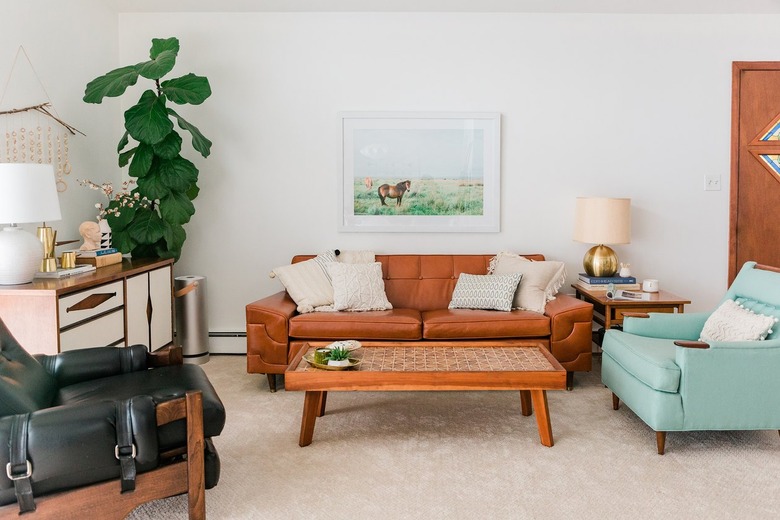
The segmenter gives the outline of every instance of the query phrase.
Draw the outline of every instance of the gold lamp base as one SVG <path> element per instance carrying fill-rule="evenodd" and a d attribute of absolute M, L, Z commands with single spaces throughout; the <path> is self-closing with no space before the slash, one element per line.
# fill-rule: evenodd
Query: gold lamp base
<path fill-rule="evenodd" d="M 609 277 L 613 276 L 617 273 L 619 266 L 618 258 L 615 252 L 610 247 L 603 245 L 596 245 L 587 251 L 584 257 L 583 262 L 584 269 L 587 275 L 601 277 Z"/>

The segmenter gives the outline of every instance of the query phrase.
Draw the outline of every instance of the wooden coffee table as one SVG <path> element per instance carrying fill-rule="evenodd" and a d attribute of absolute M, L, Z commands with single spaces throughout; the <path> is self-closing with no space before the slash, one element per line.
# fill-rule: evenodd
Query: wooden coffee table
<path fill-rule="evenodd" d="M 535 407 L 540 440 L 544 446 L 554 446 L 547 401 L 546 390 L 566 390 L 566 371 L 542 344 L 527 342 L 517 342 L 507 346 L 491 346 L 488 341 L 466 343 L 434 342 L 363 343 L 363 347 L 355 352 L 355 357 L 362 359 L 359 366 L 343 371 L 327 371 L 310 366 L 301 356 L 324 343 L 305 344 L 285 373 L 285 390 L 305 390 L 305 395 L 299 443 L 301 447 L 308 446 L 312 441 L 316 418 L 324 415 L 327 392 L 335 391 L 515 390 L 520 392 L 521 414 L 528 417 Z"/>

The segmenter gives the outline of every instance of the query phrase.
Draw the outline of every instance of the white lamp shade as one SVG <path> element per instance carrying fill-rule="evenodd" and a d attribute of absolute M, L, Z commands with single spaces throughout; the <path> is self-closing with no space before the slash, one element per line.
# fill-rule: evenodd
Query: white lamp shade
<path fill-rule="evenodd" d="M 631 231 L 630 198 L 600 198 L 578 197 L 576 201 L 574 233 L 573 239 L 578 242 L 594 244 L 625 244 L 630 243 Z"/>
<path fill-rule="evenodd" d="M 25 223 L 62 220 L 53 167 L 49 164 L 17 163 L 0 163 L 0 223 Z"/>

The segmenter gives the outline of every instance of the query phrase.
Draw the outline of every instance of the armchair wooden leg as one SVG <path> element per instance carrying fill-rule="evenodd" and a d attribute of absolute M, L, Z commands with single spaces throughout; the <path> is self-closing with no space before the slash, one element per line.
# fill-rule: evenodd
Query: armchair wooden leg
<path fill-rule="evenodd" d="M 203 416 L 202 393 L 187 392 L 186 396 L 187 422 L 187 439 L 188 493 L 189 518 L 195 520 L 202 520 L 206 518 L 205 501 L 205 481 Z"/>
<path fill-rule="evenodd" d="M 659 455 L 663 455 L 665 450 L 665 446 L 666 432 L 658 431 L 656 433 L 657 451 Z"/>
<path fill-rule="evenodd" d="M 270 390 L 272 393 L 276 392 L 276 374 L 271 374 L 270 372 L 267 376 L 268 381 Z"/>
<path fill-rule="evenodd" d="M 619 408 L 620 402 L 619 398 L 616 394 L 612 393 L 612 404 L 613 410 L 618 410 Z"/>

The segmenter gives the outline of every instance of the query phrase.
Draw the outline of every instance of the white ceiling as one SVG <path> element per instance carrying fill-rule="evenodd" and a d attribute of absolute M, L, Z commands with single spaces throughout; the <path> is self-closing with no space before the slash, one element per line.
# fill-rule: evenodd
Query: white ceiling
<path fill-rule="evenodd" d="M 143 12 L 253 12 L 362 11 L 473 12 L 581 13 L 671 14 L 780 14 L 780 0 L 114 0 L 115 9 L 120 13 Z"/>

